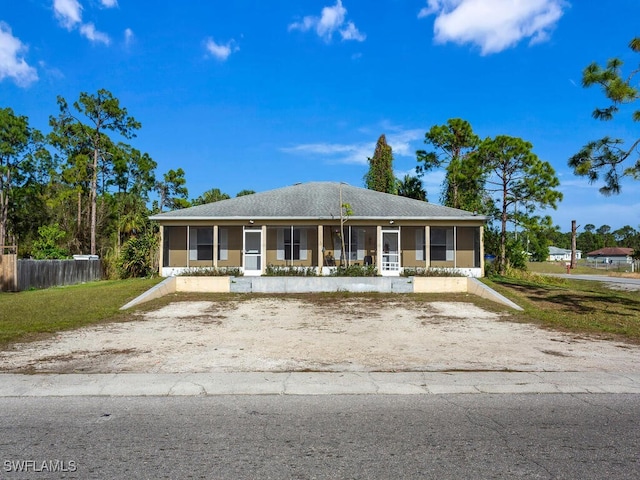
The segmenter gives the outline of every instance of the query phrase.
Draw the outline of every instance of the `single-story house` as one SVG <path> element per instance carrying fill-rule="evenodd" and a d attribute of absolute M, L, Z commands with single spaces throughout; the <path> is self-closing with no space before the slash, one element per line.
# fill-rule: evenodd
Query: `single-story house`
<path fill-rule="evenodd" d="M 630 264 L 633 262 L 632 255 L 634 250 L 633 248 L 617 247 L 606 247 L 587 253 L 587 259 L 591 261 L 601 261 L 608 264 Z"/>
<path fill-rule="evenodd" d="M 159 273 L 163 276 L 175 275 L 187 269 L 207 267 L 220 268 L 238 268 L 247 276 L 264 274 L 267 266 L 315 268 L 318 274 L 328 274 L 339 265 L 374 265 L 380 275 L 397 276 L 406 268 L 441 268 L 454 269 L 470 276 L 481 277 L 484 269 L 483 232 L 486 217 L 470 212 L 335 182 L 310 182 L 154 215 L 150 218 L 160 223 L 162 243 Z"/>
<path fill-rule="evenodd" d="M 571 253 L 572 253 L 570 249 L 564 249 L 553 246 L 548 247 L 549 252 L 548 261 L 571 261 Z M 582 256 L 581 250 L 576 250 L 576 260 L 580 260 Z"/>

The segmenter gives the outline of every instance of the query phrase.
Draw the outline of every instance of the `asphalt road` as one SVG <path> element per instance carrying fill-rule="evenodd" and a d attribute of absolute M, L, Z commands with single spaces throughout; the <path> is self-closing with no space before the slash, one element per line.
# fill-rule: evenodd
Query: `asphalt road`
<path fill-rule="evenodd" d="M 566 274 L 565 274 L 552 274 L 556 276 L 569 279 L 577 280 L 596 281 L 606 283 L 612 285 L 617 288 L 622 288 L 630 290 L 640 290 L 640 279 L 636 278 L 617 277 L 613 276 L 599 275 Z"/>
<path fill-rule="evenodd" d="M 640 477 L 640 395 L 592 394 L 482 395 L 389 395 L 138 397 L 84 397 L 0 398 L 0 478 L 162 479 L 167 478 L 246 479 L 384 478 L 481 479 L 512 478 L 559 479 L 635 479 Z"/>

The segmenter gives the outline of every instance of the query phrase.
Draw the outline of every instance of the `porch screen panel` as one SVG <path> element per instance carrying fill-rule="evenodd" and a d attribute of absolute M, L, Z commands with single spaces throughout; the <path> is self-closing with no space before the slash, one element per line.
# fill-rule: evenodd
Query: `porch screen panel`
<path fill-rule="evenodd" d="M 222 261 L 228 260 L 228 229 L 224 228 L 218 228 L 218 252 L 219 254 L 218 259 Z"/>
<path fill-rule="evenodd" d="M 357 232 L 357 237 L 356 241 L 357 247 L 357 259 L 360 260 L 364 260 L 365 254 L 365 237 L 366 237 L 364 229 L 358 229 Z"/>
<path fill-rule="evenodd" d="M 430 256 L 432 261 L 454 261 L 454 247 L 453 242 L 454 234 L 453 227 L 448 227 L 444 228 L 440 227 L 431 227 Z"/>
<path fill-rule="evenodd" d="M 417 228 L 415 234 L 416 232 L 415 244 L 416 248 L 415 253 L 416 251 L 416 261 L 425 261 L 425 232 L 424 228 Z"/>
<path fill-rule="evenodd" d="M 213 227 L 190 227 L 189 232 L 189 260 L 197 261 L 200 260 L 213 260 Z"/>
<path fill-rule="evenodd" d="M 307 232 L 306 228 L 290 227 L 280 228 L 277 231 L 277 260 L 307 260 Z"/>

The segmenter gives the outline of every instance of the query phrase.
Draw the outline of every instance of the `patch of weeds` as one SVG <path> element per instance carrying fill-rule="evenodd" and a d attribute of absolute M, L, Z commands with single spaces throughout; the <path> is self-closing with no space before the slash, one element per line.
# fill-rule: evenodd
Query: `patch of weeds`
<path fill-rule="evenodd" d="M 191 267 L 182 271 L 178 276 L 193 276 L 197 277 L 204 276 L 208 277 L 213 276 L 229 276 L 236 277 L 243 276 L 243 273 L 240 268 L 236 267 Z"/>
<path fill-rule="evenodd" d="M 374 277 L 378 275 L 377 268 L 373 265 L 367 265 L 363 266 L 359 265 L 351 265 L 347 266 L 339 266 L 331 271 L 329 276 L 336 277 Z"/>
<path fill-rule="evenodd" d="M 402 271 L 401 276 L 406 277 L 467 277 L 464 273 L 456 269 L 452 268 L 431 268 L 433 267 L 426 268 L 419 267 L 415 268 L 406 268 Z"/>
<path fill-rule="evenodd" d="M 317 271 L 315 267 L 293 266 L 285 266 L 267 265 L 265 271 L 264 276 L 285 276 L 308 277 L 312 277 L 317 276 Z"/>

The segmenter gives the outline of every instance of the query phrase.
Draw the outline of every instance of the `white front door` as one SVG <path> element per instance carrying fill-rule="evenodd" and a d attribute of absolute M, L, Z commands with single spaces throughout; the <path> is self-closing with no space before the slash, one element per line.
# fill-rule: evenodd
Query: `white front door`
<path fill-rule="evenodd" d="M 382 268 L 381 275 L 386 276 L 396 276 L 400 274 L 400 230 L 382 230 L 382 245 L 383 249 L 382 258 Z"/>
<path fill-rule="evenodd" d="M 244 234 L 244 257 L 243 261 L 244 269 L 244 275 L 249 276 L 260 276 L 262 273 L 262 229 L 245 229 Z"/>

